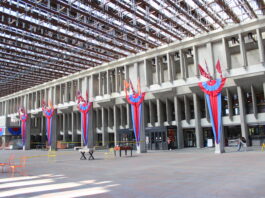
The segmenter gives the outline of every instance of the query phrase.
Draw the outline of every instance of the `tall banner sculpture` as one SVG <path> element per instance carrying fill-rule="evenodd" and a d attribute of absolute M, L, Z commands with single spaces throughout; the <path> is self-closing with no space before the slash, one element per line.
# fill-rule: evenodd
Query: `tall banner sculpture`
<path fill-rule="evenodd" d="M 81 121 L 82 137 L 84 146 L 88 146 L 88 141 L 89 117 L 89 112 L 92 106 L 92 102 L 89 102 L 88 99 L 88 92 L 86 92 L 86 99 L 83 98 L 79 90 L 77 93 L 77 102 L 79 111 L 81 114 Z"/>
<path fill-rule="evenodd" d="M 52 128 L 52 126 L 53 122 L 52 124 L 53 118 L 52 120 L 54 113 L 54 108 L 52 104 L 51 105 L 51 101 L 49 101 L 49 105 L 47 106 L 45 102 L 46 101 L 43 101 L 42 108 L 43 113 L 46 119 L 46 133 L 48 141 L 48 147 L 49 145 L 51 150 L 52 138 L 52 132 L 53 134 Z"/>
<path fill-rule="evenodd" d="M 21 132 L 22 140 L 23 150 L 27 149 L 25 148 L 27 135 L 26 132 L 26 122 L 28 118 L 28 114 L 27 114 L 25 109 L 22 107 L 20 107 L 18 112 L 21 123 Z"/>
<path fill-rule="evenodd" d="M 207 65 L 206 64 L 207 72 L 203 69 L 201 65 L 198 65 L 201 75 L 208 79 L 208 81 L 204 82 L 199 82 L 198 84 L 201 89 L 205 94 L 208 108 L 209 111 L 212 128 L 215 140 L 215 153 L 219 153 L 223 152 L 221 146 L 223 146 L 221 141 L 222 135 L 222 112 L 221 93 L 222 89 L 225 84 L 227 78 L 223 78 L 222 73 L 220 62 L 218 59 L 216 66 L 216 69 L 220 75 L 220 79 L 216 79 L 214 80 L 209 73 Z"/>
<path fill-rule="evenodd" d="M 137 148 L 137 152 L 140 152 L 140 138 L 141 132 L 142 114 L 142 103 L 144 99 L 146 93 L 144 91 L 142 94 L 140 87 L 140 82 L 138 79 L 138 92 L 135 91 L 133 87 L 133 85 L 131 81 L 129 81 L 129 84 L 125 79 L 124 84 L 124 90 L 126 95 L 126 99 L 127 101 L 131 106 L 132 119 L 134 132 L 135 137 L 136 141 Z M 128 94 L 129 88 L 131 88 L 132 94 Z"/>

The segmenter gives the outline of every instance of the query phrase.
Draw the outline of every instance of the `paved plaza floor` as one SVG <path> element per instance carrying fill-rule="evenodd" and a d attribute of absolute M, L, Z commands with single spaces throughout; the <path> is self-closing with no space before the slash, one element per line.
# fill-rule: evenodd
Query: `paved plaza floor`
<path fill-rule="evenodd" d="M 78 151 L 57 151 L 55 156 L 47 156 L 48 152 L 39 150 L 21 151 L 0 151 L 0 162 L 6 162 L 11 154 L 15 153 L 17 164 L 20 156 L 28 156 L 25 168 L 27 176 L 21 176 L 17 174 L 13 177 L 6 173 L 0 173 L 0 197 L 33 197 L 40 198 L 45 197 L 49 198 L 54 197 L 73 198 L 71 197 L 133 198 L 137 197 L 146 198 L 215 198 L 219 197 L 230 198 L 265 198 L 265 152 L 253 149 L 246 152 L 235 152 L 236 148 L 232 148 L 226 154 L 214 154 L 212 149 L 183 149 L 175 151 L 154 151 L 143 154 L 139 154 L 133 153 L 133 157 L 115 157 L 107 151 L 96 151 L 94 154 L 95 160 L 80 160 L 80 155 Z"/>

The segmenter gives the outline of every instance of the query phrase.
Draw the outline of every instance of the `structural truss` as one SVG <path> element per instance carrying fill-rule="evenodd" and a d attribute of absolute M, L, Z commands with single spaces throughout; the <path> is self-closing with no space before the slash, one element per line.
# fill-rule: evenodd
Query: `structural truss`
<path fill-rule="evenodd" d="M 0 96 L 4 96 L 27 88 L 83 70 L 133 54 L 199 34 L 222 28 L 230 24 L 236 24 L 259 17 L 265 14 L 265 0 L 0 0 Z"/>

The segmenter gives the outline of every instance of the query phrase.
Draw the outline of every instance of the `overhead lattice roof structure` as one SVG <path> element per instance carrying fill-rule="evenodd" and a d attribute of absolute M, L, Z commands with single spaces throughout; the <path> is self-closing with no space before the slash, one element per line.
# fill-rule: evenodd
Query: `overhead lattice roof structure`
<path fill-rule="evenodd" d="M 265 15 L 265 0 L 0 0 L 0 96 L 4 96 L 15 92 L 24 89 L 89 68 L 98 66 L 104 63 L 108 62 L 155 47 L 202 33 L 222 28 L 229 24 L 236 24 Z"/>

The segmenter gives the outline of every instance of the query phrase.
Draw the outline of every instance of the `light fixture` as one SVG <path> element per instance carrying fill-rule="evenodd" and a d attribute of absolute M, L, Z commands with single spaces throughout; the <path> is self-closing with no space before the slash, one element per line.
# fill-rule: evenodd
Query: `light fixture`
<path fill-rule="evenodd" d="M 249 33 L 248 34 L 248 39 L 254 41 L 252 42 L 256 42 L 255 38 L 253 37 L 253 33 L 251 32 Z"/>
<path fill-rule="evenodd" d="M 231 38 L 232 44 L 235 44 L 239 43 L 238 39 L 235 37 L 233 37 Z"/>

